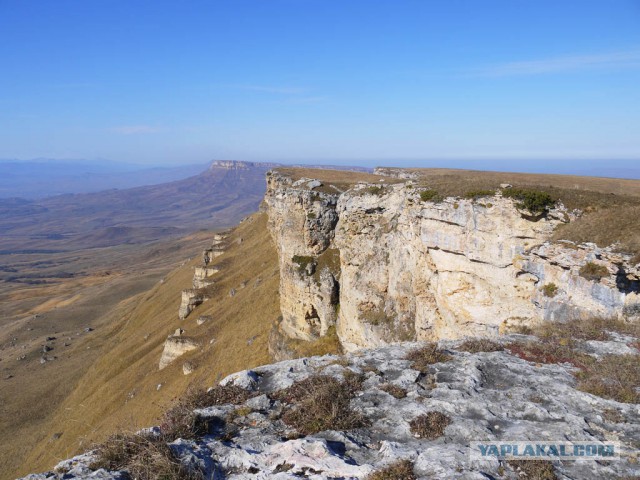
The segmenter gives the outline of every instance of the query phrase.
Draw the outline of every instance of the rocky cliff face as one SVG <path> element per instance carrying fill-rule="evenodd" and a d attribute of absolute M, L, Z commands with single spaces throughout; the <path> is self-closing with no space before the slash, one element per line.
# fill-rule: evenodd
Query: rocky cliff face
<path fill-rule="evenodd" d="M 629 257 L 590 244 L 550 243 L 551 234 L 560 225 L 575 219 L 576 212 L 569 212 L 560 203 L 541 216 L 522 210 L 515 200 L 497 195 L 474 199 L 447 198 L 436 201 L 423 201 L 420 193 L 426 190 L 410 179 L 400 183 L 359 184 L 345 191 L 312 179 L 293 180 L 288 176 L 273 172 L 268 175 L 266 200 L 270 230 L 278 250 L 281 272 L 282 329 L 291 337 L 309 339 L 322 335 L 334 324 L 342 345 L 348 350 L 385 344 L 393 341 L 452 339 L 468 336 L 493 336 L 517 326 L 532 324 L 541 320 L 587 315 L 626 317 L 639 315 L 640 309 L 638 270 L 628 265 Z M 605 268 L 605 273 L 600 280 L 584 278 L 578 272 L 588 261 Z M 405 179 L 393 171 L 394 179 Z"/>

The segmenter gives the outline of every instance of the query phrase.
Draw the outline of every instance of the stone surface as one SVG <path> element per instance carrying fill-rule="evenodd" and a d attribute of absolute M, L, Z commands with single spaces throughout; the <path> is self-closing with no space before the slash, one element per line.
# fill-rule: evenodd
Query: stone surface
<path fill-rule="evenodd" d="M 507 351 L 471 354 L 457 351 L 455 341 L 441 344 L 453 357 L 446 362 L 432 365 L 427 375 L 420 375 L 404 357 L 418 344 L 406 343 L 359 351 L 344 358 L 329 356 L 286 361 L 231 375 L 223 381 L 256 391 L 260 394 L 247 401 L 242 409 L 227 405 L 207 407 L 196 411 L 202 417 L 224 419 L 235 434 L 222 438 L 223 432 L 212 433 L 197 441 L 177 440 L 169 445 L 185 465 L 200 466 L 207 479 L 297 479 L 363 479 L 372 472 L 401 459 L 412 460 L 419 479 L 451 479 L 521 478 L 509 465 L 494 458 L 471 462 L 471 441 L 586 441 L 591 442 L 616 441 L 621 443 L 621 460 L 608 462 L 587 461 L 554 463 L 558 479 L 578 479 L 629 478 L 640 475 L 637 447 L 640 441 L 640 407 L 599 398 L 576 390 L 574 378 L 569 367 L 560 365 L 537 365 L 512 356 Z M 270 399 L 269 394 L 317 373 L 343 378 L 347 371 L 366 375 L 362 391 L 351 400 L 351 408 L 369 419 L 369 426 L 346 432 L 329 430 L 301 438 L 287 439 L 289 429 L 277 418 L 282 407 L 279 401 Z M 410 431 L 409 421 L 429 411 L 442 412 L 452 419 L 442 437 L 430 440 L 416 438 Z M 92 461 L 89 454 L 62 463 L 74 466 L 64 478 L 122 478 L 123 472 L 90 473 L 86 466 Z M 406 388 L 407 397 L 398 399 L 379 388 L 386 383 Z M 53 474 L 26 477 L 34 480 L 49 478 L 62 479 L 64 468 Z M 606 412 L 619 412 L 614 421 Z"/>
<path fill-rule="evenodd" d="M 195 340 L 181 335 L 182 336 L 169 336 L 165 342 L 163 351 L 159 363 L 159 369 L 162 369 L 181 356 L 188 352 L 199 348 L 200 346 Z"/>
<path fill-rule="evenodd" d="M 194 271 L 193 288 L 198 289 L 203 288 L 214 283 L 214 281 L 210 278 L 214 275 L 219 272 L 219 269 L 214 267 L 196 267 Z"/>
<path fill-rule="evenodd" d="M 207 300 L 208 300 L 208 296 L 204 291 L 192 289 L 182 290 L 181 299 L 181 303 L 179 309 L 178 315 L 180 319 L 184 319 L 190 314 L 193 309 Z"/>

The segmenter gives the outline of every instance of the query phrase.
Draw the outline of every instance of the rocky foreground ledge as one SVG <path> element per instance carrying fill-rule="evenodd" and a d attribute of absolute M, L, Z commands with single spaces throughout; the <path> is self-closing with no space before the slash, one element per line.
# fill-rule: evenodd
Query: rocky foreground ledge
<path fill-rule="evenodd" d="M 234 402 L 194 410 L 202 433 L 189 439 L 178 438 L 163 445 L 180 466 L 181 475 L 166 478 L 238 479 L 410 479 L 414 478 L 467 479 L 517 478 L 574 479 L 635 478 L 640 474 L 637 451 L 640 444 L 640 405 L 604 399 L 578 390 L 572 364 L 543 364 L 526 361 L 501 348 L 504 344 L 528 340 L 524 335 L 511 335 L 484 351 L 469 353 L 457 343 L 441 343 L 437 350 L 424 352 L 424 344 L 406 343 L 355 352 L 345 356 L 328 356 L 286 361 L 230 375 L 213 392 L 226 389 L 234 392 Z M 472 460 L 471 441 L 620 441 L 621 459 L 609 461 L 566 461 L 542 462 L 538 473 L 531 473 L 528 462 L 506 462 L 493 457 Z M 96 451 L 61 462 L 52 472 L 24 477 L 30 480 L 86 478 L 126 479 L 128 472 L 96 468 Z M 588 353 L 595 358 L 612 352 L 638 354 L 621 338 L 611 341 L 587 341 Z M 408 475 L 384 469 L 390 466 L 409 465 Z M 150 437 L 163 435 L 160 426 L 138 434 Z M 325 401 L 332 405 L 330 415 L 320 415 Z M 329 416 L 335 431 L 323 424 Z"/>

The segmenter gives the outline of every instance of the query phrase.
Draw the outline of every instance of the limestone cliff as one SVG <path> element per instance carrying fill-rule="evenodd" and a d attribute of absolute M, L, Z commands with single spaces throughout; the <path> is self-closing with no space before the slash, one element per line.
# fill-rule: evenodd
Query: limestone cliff
<path fill-rule="evenodd" d="M 395 341 L 453 339 L 468 336 L 493 336 L 517 326 L 533 324 L 541 320 L 593 315 L 622 317 L 637 316 L 640 309 L 638 269 L 629 266 L 629 257 L 591 244 L 551 243 L 550 239 L 557 226 L 575 219 L 579 212 L 569 211 L 560 203 L 542 213 L 527 212 L 517 200 L 502 195 L 499 189 L 495 194 L 473 199 L 452 197 L 432 200 L 420 195 L 428 188 L 397 172 L 377 171 L 391 176 L 375 184 L 359 183 L 344 189 L 309 178 L 294 179 L 275 170 L 268 174 L 266 200 L 270 231 L 278 250 L 281 275 L 280 292 L 283 330 L 291 337 L 309 340 L 322 335 L 334 324 L 342 344 L 347 350 L 376 346 Z M 605 268 L 600 279 L 583 278 L 578 272 L 588 261 Z"/>

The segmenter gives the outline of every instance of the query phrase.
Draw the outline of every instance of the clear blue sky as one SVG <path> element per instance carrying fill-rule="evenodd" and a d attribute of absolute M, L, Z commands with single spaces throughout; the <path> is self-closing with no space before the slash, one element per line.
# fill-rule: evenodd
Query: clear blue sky
<path fill-rule="evenodd" d="M 640 0 L 506 0 L 502 1 L 412 0 L 230 0 L 224 1 L 50 0 L 0 0 L 0 158 L 105 158 L 118 161 L 149 163 L 192 163 L 217 158 L 275 161 L 316 161 L 417 164 L 423 159 L 640 159 Z"/>

